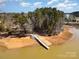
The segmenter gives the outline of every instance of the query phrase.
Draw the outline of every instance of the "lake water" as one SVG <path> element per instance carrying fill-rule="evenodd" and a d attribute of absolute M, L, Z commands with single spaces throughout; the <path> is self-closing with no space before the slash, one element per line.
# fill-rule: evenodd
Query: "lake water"
<path fill-rule="evenodd" d="M 16 49 L 9 50 L 3 47 L 0 47 L 0 59 L 79 59 L 79 28 L 77 27 L 71 27 L 70 30 L 70 32 L 74 33 L 73 34 L 72 38 L 69 38 L 71 39 L 64 43 L 65 44 L 55 46 L 55 45 L 50 47 L 50 49 L 48 50 L 45 49 L 39 45 L 37 46 L 27 47 Z"/>

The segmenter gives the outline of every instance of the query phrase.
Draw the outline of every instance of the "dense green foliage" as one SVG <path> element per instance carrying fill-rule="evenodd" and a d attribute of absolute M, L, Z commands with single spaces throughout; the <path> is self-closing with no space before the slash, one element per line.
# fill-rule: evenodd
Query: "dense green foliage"
<path fill-rule="evenodd" d="M 59 33 L 62 29 L 61 28 L 63 24 L 64 17 L 64 13 L 63 12 L 58 10 L 55 8 L 39 8 L 38 10 L 38 8 L 33 12 L 28 12 L 27 14 L 25 13 L 20 13 L 22 14 L 18 13 L 7 14 L 3 14 L 1 17 L 0 15 L 0 22 L 1 20 L 0 27 L 0 31 L 1 33 L 3 29 L 4 32 L 8 32 L 10 34 L 15 33 L 13 32 L 18 33 L 19 31 L 19 34 L 25 33 L 23 34 L 30 33 L 37 33 L 47 35 L 53 35 Z"/>
<path fill-rule="evenodd" d="M 56 10 L 56 8 L 51 9 L 53 8 L 39 8 L 41 9 L 37 9 L 33 12 L 28 13 L 29 18 L 33 21 L 34 29 L 35 32 L 40 32 L 41 33 L 50 35 L 55 34 L 59 32 L 60 32 L 61 28 L 63 24 L 64 14 L 62 11 Z"/>

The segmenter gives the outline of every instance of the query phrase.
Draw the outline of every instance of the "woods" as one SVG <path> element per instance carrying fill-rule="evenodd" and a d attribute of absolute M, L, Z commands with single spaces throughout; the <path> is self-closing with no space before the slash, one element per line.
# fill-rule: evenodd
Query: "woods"
<path fill-rule="evenodd" d="M 63 30 L 62 29 L 64 18 L 64 12 L 60 11 L 55 8 L 54 8 L 48 7 L 50 8 L 38 8 L 34 11 L 33 12 L 23 13 L 24 12 L 20 13 L 0 13 L 0 34 L 3 34 L 1 33 L 5 34 L 6 34 L 6 33 L 10 35 L 17 34 L 17 35 L 22 34 L 20 35 L 29 34 L 36 33 L 44 35 L 55 35 L 59 33 L 59 32 Z"/>

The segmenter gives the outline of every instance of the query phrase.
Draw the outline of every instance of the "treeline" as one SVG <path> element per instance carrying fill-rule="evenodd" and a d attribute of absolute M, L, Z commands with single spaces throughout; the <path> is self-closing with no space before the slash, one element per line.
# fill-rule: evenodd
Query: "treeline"
<path fill-rule="evenodd" d="M 79 11 L 74 11 L 76 12 L 72 12 L 71 14 L 77 17 L 79 17 Z"/>
<path fill-rule="evenodd" d="M 1 13 L 0 16 L 0 34 L 6 34 L 10 35 L 15 34 L 20 35 L 21 34 L 22 35 L 32 33 L 36 33 L 44 35 L 54 35 L 59 33 L 62 29 L 62 27 L 64 19 L 64 12 L 60 11 L 55 8 L 38 8 L 40 9 L 37 8 L 36 10 L 32 12 L 25 13 L 21 12 L 23 13 L 10 13 L 12 14 L 8 13 Z"/>

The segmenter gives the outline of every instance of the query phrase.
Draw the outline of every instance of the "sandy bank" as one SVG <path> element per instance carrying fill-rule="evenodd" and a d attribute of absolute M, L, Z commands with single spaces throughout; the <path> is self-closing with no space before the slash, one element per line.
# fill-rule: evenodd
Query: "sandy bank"
<path fill-rule="evenodd" d="M 18 48 L 27 46 L 36 45 L 38 43 L 36 41 L 31 39 L 30 36 L 28 37 L 16 38 L 9 38 L 1 39 L 0 41 L 0 45 L 5 47 L 9 49 Z"/>
<path fill-rule="evenodd" d="M 69 32 L 69 26 L 64 26 L 64 31 L 60 32 L 61 33 L 55 36 L 49 36 L 51 37 L 47 36 L 49 37 L 44 37 L 44 38 L 54 44 L 61 44 L 65 42 L 71 38 L 72 34 L 72 33 Z"/>
<path fill-rule="evenodd" d="M 38 44 L 38 43 L 29 36 L 28 37 L 14 38 L 9 38 L 9 37 L 2 39 L 0 39 L 0 46 L 3 46 L 9 48 L 7 49 L 19 48 L 27 46 L 30 46 Z M 59 44 L 63 43 L 71 37 L 73 35 L 68 31 L 68 27 L 66 26 L 64 26 L 64 31 L 63 31 L 59 34 L 55 36 L 38 36 L 41 38 L 45 40 L 47 40 L 53 44 Z M 50 45 L 51 45 L 51 44 L 50 43 Z"/>

